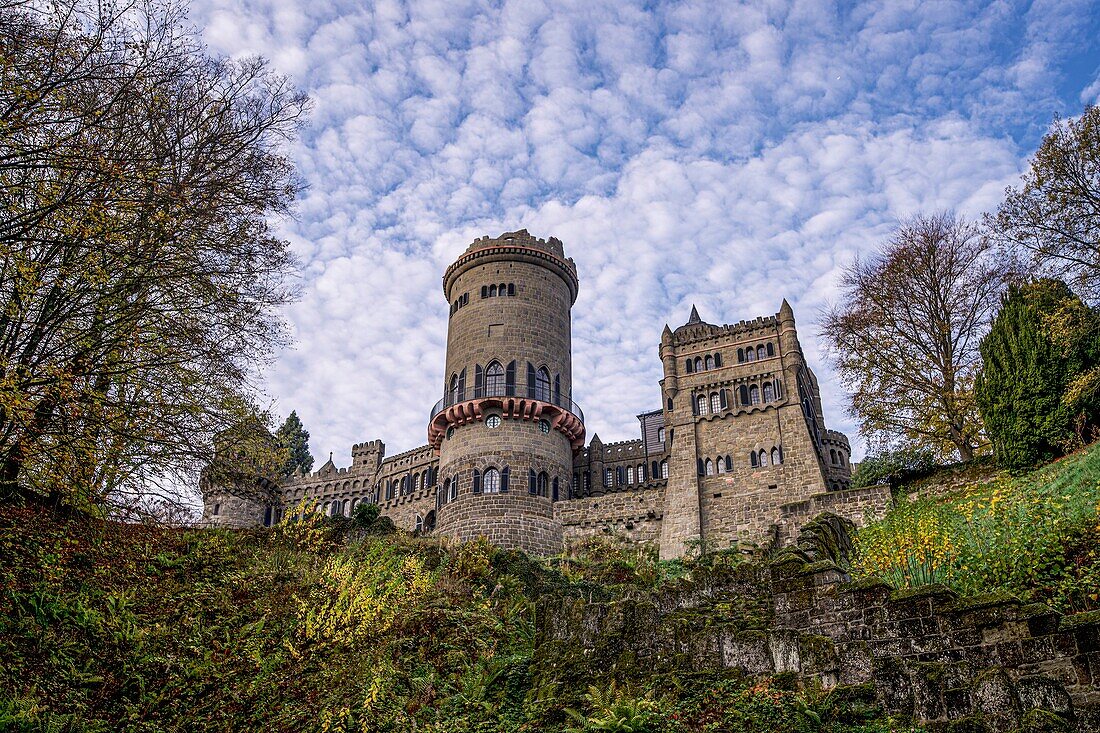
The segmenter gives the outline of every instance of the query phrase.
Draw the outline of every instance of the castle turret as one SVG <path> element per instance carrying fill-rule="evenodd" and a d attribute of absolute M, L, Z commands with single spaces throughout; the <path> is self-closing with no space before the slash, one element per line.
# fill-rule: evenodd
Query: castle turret
<path fill-rule="evenodd" d="M 561 241 L 536 239 L 524 230 L 476 240 L 446 271 L 442 285 L 450 307 L 444 397 L 431 412 L 428 442 L 440 453 L 437 533 L 463 541 L 483 535 L 498 545 L 551 555 L 562 549 L 562 527 L 554 517 L 553 502 L 568 495 L 574 451 L 582 449 L 585 434 L 581 410 L 571 400 L 571 340 L 570 309 L 577 296 L 578 282 L 574 262 L 565 258 Z"/>

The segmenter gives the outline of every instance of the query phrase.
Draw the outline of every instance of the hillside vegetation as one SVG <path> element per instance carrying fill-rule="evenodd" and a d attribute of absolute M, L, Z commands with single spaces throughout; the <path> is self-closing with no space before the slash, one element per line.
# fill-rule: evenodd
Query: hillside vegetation
<path fill-rule="evenodd" d="M 1027 601 L 1044 602 L 1065 613 L 1100 609 L 1100 444 L 1096 444 L 1031 472 L 1018 475 L 992 469 L 990 464 L 971 465 L 939 472 L 899 489 L 896 506 L 881 520 L 861 529 L 856 538 L 857 559 L 854 575 L 878 575 L 899 588 L 942 583 L 964 594 L 1007 592 Z"/>
<path fill-rule="evenodd" d="M 608 669 L 593 670 L 587 683 L 568 690 L 539 680 L 534 671 L 534 600 L 547 593 L 609 598 L 741 562 L 736 556 L 718 554 L 700 563 L 658 563 L 653 553 L 596 542 L 576 556 L 543 563 L 478 542 L 454 549 L 401 535 L 369 536 L 348 543 L 340 529 L 317 519 L 264 531 L 178 530 L 129 525 L 65 521 L 43 512 L 5 508 L 0 515 L 0 729 L 68 731 L 589 731 L 817 731 L 863 733 L 909 729 L 891 725 L 867 702 L 848 702 L 815 690 L 797 690 L 786 677 L 750 680 L 733 675 L 658 677 L 621 687 Z"/>

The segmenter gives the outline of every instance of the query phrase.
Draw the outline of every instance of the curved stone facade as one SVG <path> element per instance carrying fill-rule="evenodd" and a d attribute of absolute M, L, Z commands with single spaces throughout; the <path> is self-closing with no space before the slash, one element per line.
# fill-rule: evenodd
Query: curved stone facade
<path fill-rule="evenodd" d="M 475 241 L 444 275 L 444 291 L 451 306 L 443 399 L 433 412 L 429 427 L 429 443 L 439 449 L 437 533 L 463 541 L 483 535 L 501 546 L 545 554 L 562 550 L 562 527 L 554 517 L 553 502 L 566 496 L 572 473 L 573 453 L 583 445 L 584 426 L 571 399 L 571 344 L 570 309 L 578 291 L 574 264 L 565 258 L 560 241 L 535 239 L 523 231 Z"/>

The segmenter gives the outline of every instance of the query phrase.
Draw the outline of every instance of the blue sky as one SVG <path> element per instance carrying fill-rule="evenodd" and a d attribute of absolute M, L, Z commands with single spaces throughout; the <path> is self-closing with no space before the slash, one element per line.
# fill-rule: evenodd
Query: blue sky
<path fill-rule="evenodd" d="M 951 209 L 971 218 L 996 207 L 1006 186 L 1014 184 L 1054 114 L 1073 116 L 1100 99 L 1100 3 L 1070 0 L 1047 2 L 657 2 L 432 0 L 427 2 L 195 0 L 190 16 L 213 51 L 229 55 L 262 53 L 315 99 L 312 125 L 290 151 L 309 187 L 284 231 L 302 262 L 302 300 L 286 310 L 295 341 L 264 374 L 266 393 L 281 416 L 296 409 L 310 431 L 314 457 L 348 464 L 351 443 L 381 437 L 391 454 L 425 443 L 427 412 L 441 393 L 448 308 L 441 291 L 442 270 L 477 236 L 524 228 L 539 236 L 560 238 L 578 266 L 582 290 L 573 311 L 574 397 L 585 410 L 589 431 L 610 442 L 637 435 L 636 413 L 659 407 L 657 348 L 662 327 L 685 323 L 692 303 L 709 322 L 726 323 L 776 312 L 784 296 L 793 304 L 804 348 L 821 381 L 827 422 L 857 438 L 841 391 L 820 348 L 816 322 L 847 262 L 878 247 L 900 220 L 919 212 Z"/>

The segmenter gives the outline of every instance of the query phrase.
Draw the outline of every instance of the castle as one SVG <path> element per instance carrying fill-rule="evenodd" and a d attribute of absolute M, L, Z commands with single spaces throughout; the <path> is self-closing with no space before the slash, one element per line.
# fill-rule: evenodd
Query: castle
<path fill-rule="evenodd" d="M 231 526 L 270 525 L 303 504 L 330 515 L 350 515 L 360 502 L 376 503 L 398 528 L 465 541 L 482 535 L 499 545 L 548 556 L 584 536 L 608 533 L 659 544 L 661 558 L 679 557 L 696 543 L 717 549 L 741 542 L 770 545 L 790 541 L 800 525 L 825 510 L 861 522 L 867 514 L 881 515 L 890 499 L 886 487 L 850 488 L 850 447 L 846 436 L 824 425 L 818 381 L 801 352 L 792 307 L 784 300 L 777 314 L 722 326 L 705 323 L 693 306 L 688 322 L 674 330 L 665 325 L 660 344 L 663 373 L 660 408 L 639 415 L 640 438 L 605 445 L 594 433 L 589 443 L 583 410 L 572 400 L 570 311 L 580 287 L 576 268 L 558 239 L 539 240 L 523 230 L 475 241 L 443 274 L 443 288 L 450 310 L 443 395 L 428 414 L 427 445 L 387 458 L 381 440 L 353 445 L 353 465 L 338 469 L 330 459 L 316 473 L 296 475 L 279 483 L 203 484 L 204 523 Z"/>

